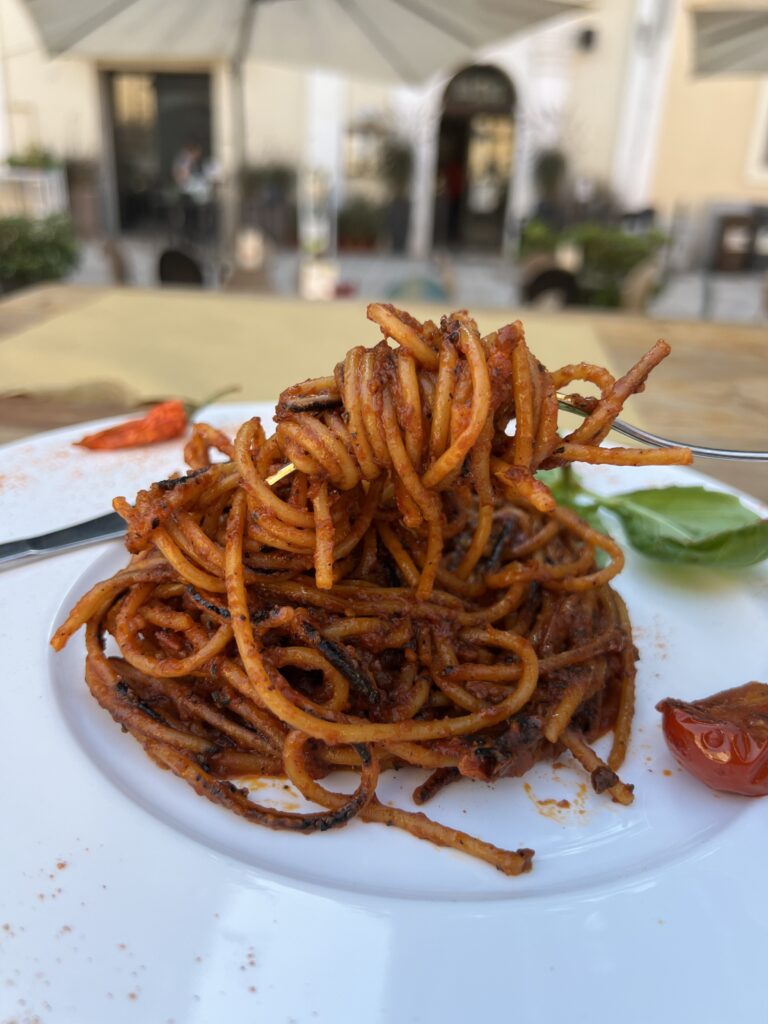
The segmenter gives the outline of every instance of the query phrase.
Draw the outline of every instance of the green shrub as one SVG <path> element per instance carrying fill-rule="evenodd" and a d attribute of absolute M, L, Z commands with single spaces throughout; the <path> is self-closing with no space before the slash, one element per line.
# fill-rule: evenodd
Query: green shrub
<path fill-rule="evenodd" d="M 591 305 L 613 307 L 619 305 L 622 283 L 631 270 L 656 254 L 666 241 L 662 232 L 652 231 L 640 234 L 628 234 L 618 226 L 585 223 L 568 229 L 563 235 L 563 239 L 575 243 L 584 255 L 580 284 Z"/>
<path fill-rule="evenodd" d="M 55 280 L 64 276 L 76 265 L 78 253 L 76 242 L 70 219 L 63 215 L 55 215 L 39 220 L 24 217 L 0 218 L 0 292 L 8 292 L 40 281 Z"/>
<path fill-rule="evenodd" d="M 348 200 L 339 212 L 338 221 L 339 244 L 351 246 L 372 246 L 377 242 L 382 230 L 383 216 L 381 206 L 363 197 L 353 197 Z"/>
<path fill-rule="evenodd" d="M 47 151 L 35 146 L 31 146 L 23 153 L 12 155 L 7 160 L 8 165 L 12 167 L 42 170 L 50 170 L 60 166 L 60 162 L 51 154 Z"/>
<path fill-rule="evenodd" d="M 537 218 L 529 221 L 523 226 L 520 239 L 520 255 L 525 258 L 537 253 L 548 252 L 554 252 L 559 236 L 550 226 Z"/>
<path fill-rule="evenodd" d="M 584 256 L 584 267 L 596 273 L 612 276 L 624 276 L 638 264 L 656 253 L 664 243 L 665 237 L 661 232 L 653 231 L 640 234 L 628 234 L 619 227 L 585 223 L 571 228 L 564 233 L 564 237 L 580 246 Z"/>
<path fill-rule="evenodd" d="M 543 199 L 554 200 L 560 193 L 564 185 L 568 171 L 567 159 L 561 151 L 553 148 L 539 151 L 536 155 L 534 161 L 533 175 L 539 197 Z"/>
<path fill-rule="evenodd" d="M 582 257 L 581 269 L 577 273 L 578 288 L 584 302 L 590 305 L 602 307 L 616 307 L 620 304 L 622 283 L 627 276 L 636 266 L 655 255 L 664 244 L 666 238 L 661 232 L 653 231 L 640 234 L 628 234 L 618 225 L 582 223 L 558 232 L 542 221 L 533 219 L 523 227 L 520 242 L 520 255 L 524 258 L 540 253 L 554 254 L 559 244 L 568 243 L 576 246 Z"/>
<path fill-rule="evenodd" d="M 381 158 L 381 176 L 386 183 L 391 199 L 407 196 L 411 181 L 413 166 L 413 152 L 409 142 L 391 135 L 384 143 Z"/>

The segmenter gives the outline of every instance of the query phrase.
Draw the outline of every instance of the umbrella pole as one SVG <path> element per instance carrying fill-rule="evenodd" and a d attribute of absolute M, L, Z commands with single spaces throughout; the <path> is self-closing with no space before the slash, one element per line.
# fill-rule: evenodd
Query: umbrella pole
<path fill-rule="evenodd" d="M 223 241 L 225 259 L 234 265 L 236 242 L 242 209 L 242 177 L 246 154 L 247 119 L 246 114 L 244 65 L 250 46 L 255 16 L 256 0 L 244 0 L 243 12 L 237 46 L 230 65 L 230 71 L 232 87 L 230 100 L 232 113 L 232 173 L 225 200 Z"/>

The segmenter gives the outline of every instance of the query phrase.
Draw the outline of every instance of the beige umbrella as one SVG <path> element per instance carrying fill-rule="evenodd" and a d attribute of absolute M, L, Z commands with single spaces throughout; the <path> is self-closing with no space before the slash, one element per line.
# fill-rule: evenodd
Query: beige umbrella
<path fill-rule="evenodd" d="M 699 76 L 724 75 L 759 75 L 768 74 L 768 0 L 742 0 L 736 3 L 725 0 L 714 0 L 708 4 L 700 2 L 691 8 L 694 25 L 695 48 L 694 71 Z"/>
<path fill-rule="evenodd" d="M 369 78 L 411 82 L 421 82 L 436 71 L 469 59 L 477 48 L 584 5 L 576 0 L 25 0 L 50 53 L 67 51 L 100 59 L 118 58 L 257 59 L 287 61 L 309 67 L 322 67 Z"/>
<path fill-rule="evenodd" d="M 396 82 L 418 83 L 439 70 L 468 62 L 478 48 L 559 15 L 583 9 L 587 0 L 25 0 L 50 54 L 70 53 L 103 61 L 148 60 L 229 60 L 235 84 L 232 93 L 235 151 L 233 166 L 242 166 L 246 131 L 243 91 L 243 64 L 252 58 L 335 70 L 349 75 Z M 230 244 L 238 201 L 236 182 L 224 206 Z"/>

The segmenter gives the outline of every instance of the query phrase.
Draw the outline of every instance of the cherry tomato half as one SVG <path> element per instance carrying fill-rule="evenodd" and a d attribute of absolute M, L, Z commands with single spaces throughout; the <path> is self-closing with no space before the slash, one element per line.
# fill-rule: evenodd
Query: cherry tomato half
<path fill-rule="evenodd" d="M 712 789 L 749 796 L 768 796 L 768 685 L 758 682 L 750 682 L 742 686 L 720 692 L 704 699 L 690 702 L 667 698 L 656 706 L 663 716 L 663 730 L 668 746 L 679 763 L 694 776 Z"/>

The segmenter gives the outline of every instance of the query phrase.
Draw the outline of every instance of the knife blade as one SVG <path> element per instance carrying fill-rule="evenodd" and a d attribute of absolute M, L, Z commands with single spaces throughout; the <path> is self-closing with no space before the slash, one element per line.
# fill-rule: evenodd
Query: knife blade
<path fill-rule="evenodd" d="M 94 519 L 38 536 L 0 544 L 0 570 L 57 553 L 81 547 L 101 541 L 123 536 L 126 530 L 125 521 L 116 513 L 112 512 Z"/>
<path fill-rule="evenodd" d="M 126 525 L 122 518 L 113 512 L 91 520 L 35 537 L 0 544 L 0 571 L 25 562 L 43 558 L 56 553 L 81 547 L 94 543 L 123 536 L 126 531 Z M 271 486 L 288 476 L 295 471 L 294 463 L 288 463 L 265 480 Z"/>

